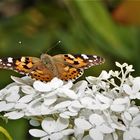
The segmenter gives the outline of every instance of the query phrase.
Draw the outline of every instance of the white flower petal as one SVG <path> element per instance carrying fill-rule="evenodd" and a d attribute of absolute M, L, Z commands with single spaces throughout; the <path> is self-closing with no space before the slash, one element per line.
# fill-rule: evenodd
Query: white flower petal
<path fill-rule="evenodd" d="M 134 93 L 133 92 L 132 89 L 129 85 L 125 84 L 124 83 L 123 88 L 126 94 L 130 95 Z"/>
<path fill-rule="evenodd" d="M 130 107 L 128 110 L 129 113 L 133 115 L 136 115 L 139 111 L 138 107 Z"/>
<path fill-rule="evenodd" d="M 18 77 L 12 76 L 11 75 L 11 79 L 17 83 L 18 84 L 26 84 L 25 80 L 22 79 Z"/>
<path fill-rule="evenodd" d="M 62 86 L 63 85 L 63 81 L 59 79 L 56 77 L 52 79 L 50 83 L 50 84 L 53 89 L 56 89 Z"/>
<path fill-rule="evenodd" d="M 50 86 L 50 82 L 46 83 L 44 83 L 40 81 L 36 81 L 33 83 L 33 87 L 37 90 L 41 92 L 48 92 L 52 90 L 52 87 Z"/>
<path fill-rule="evenodd" d="M 57 96 L 56 95 L 46 98 L 44 98 L 44 104 L 48 106 L 52 104 L 57 100 Z"/>
<path fill-rule="evenodd" d="M 92 140 L 103 140 L 103 134 L 96 129 L 91 129 L 89 132 L 90 137 L 94 139 Z"/>
<path fill-rule="evenodd" d="M 68 97 L 72 99 L 77 99 L 78 97 L 75 92 L 69 89 L 64 88 L 60 88 L 59 90 L 60 94 L 62 93 L 66 95 Z"/>
<path fill-rule="evenodd" d="M 72 88 L 73 84 L 72 81 L 68 81 L 64 86 L 63 84 L 63 88 L 69 89 Z"/>
<path fill-rule="evenodd" d="M 61 118 L 68 119 L 71 117 L 63 113 L 60 113 L 59 115 Z"/>
<path fill-rule="evenodd" d="M 64 130 L 61 132 L 64 136 L 73 134 L 74 132 L 74 130 L 72 129 L 68 129 Z"/>
<path fill-rule="evenodd" d="M 85 135 L 87 136 L 84 136 L 82 140 L 93 140 L 89 135 Z"/>
<path fill-rule="evenodd" d="M 56 122 L 56 127 L 55 132 L 61 131 L 62 130 L 68 127 L 69 123 L 69 120 L 67 119 L 62 118 L 58 118 Z"/>
<path fill-rule="evenodd" d="M 8 90 L 9 93 L 18 93 L 19 91 L 19 86 L 15 86 L 17 85 L 10 87 Z"/>
<path fill-rule="evenodd" d="M 139 114 L 133 118 L 131 125 L 136 126 L 140 126 L 140 114 Z"/>
<path fill-rule="evenodd" d="M 30 125 L 35 126 L 40 126 L 40 122 L 36 120 L 31 119 L 30 122 L 29 120 Z"/>
<path fill-rule="evenodd" d="M 63 112 L 64 115 L 71 116 L 77 116 L 79 114 L 76 112 L 64 111 L 66 112 Z"/>
<path fill-rule="evenodd" d="M 13 112 L 6 113 L 4 116 L 9 118 L 10 119 L 14 120 L 22 118 L 24 115 L 24 113 L 22 112 L 13 111 Z"/>
<path fill-rule="evenodd" d="M 17 101 L 23 103 L 28 103 L 29 102 L 33 99 L 33 95 L 26 95 L 24 96 Z"/>
<path fill-rule="evenodd" d="M 16 102 L 20 97 L 19 93 L 18 95 L 19 90 L 19 86 L 13 86 L 8 89 L 9 94 L 7 95 L 5 99 L 9 102 Z"/>
<path fill-rule="evenodd" d="M 80 108 L 77 108 L 70 105 L 69 107 L 68 105 L 68 109 L 70 112 L 77 113 L 80 111 Z"/>
<path fill-rule="evenodd" d="M 115 64 L 116 66 L 121 68 L 122 66 L 119 62 L 115 62 Z"/>
<path fill-rule="evenodd" d="M 30 129 L 29 131 L 30 135 L 32 135 L 34 137 L 43 137 L 47 135 L 47 133 L 45 131 L 37 129 Z"/>
<path fill-rule="evenodd" d="M 124 104 L 128 104 L 130 101 L 128 97 L 124 97 L 126 98 L 118 98 L 113 101 L 114 106 L 115 104 L 117 105 L 121 104 L 119 105 Z"/>
<path fill-rule="evenodd" d="M 4 107 L 4 111 L 9 111 L 14 108 L 15 104 L 16 103 L 7 103 Z"/>
<path fill-rule="evenodd" d="M 56 89 L 62 86 L 63 85 L 63 81 L 57 78 L 53 78 L 50 82 L 46 83 L 44 83 L 40 81 L 36 81 L 33 83 L 33 87 L 37 90 L 41 92 L 48 92 L 52 90 Z"/>
<path fill-rule="evenodd" d="M 35 91 L 31 86 L 27 85 L 23 85 L 21 88 L 21 91 L 26 94 L 34 94 L 35 92 Z"/>
<path fill-rule="evenodd" d="M 64 135 L 60 132 L 56 133 L 54 133 L 50 135 L 50 140 L 57 140 L 55 139 L 59 140 L 62 140 L 63 136 Z"/>
<path fill-rule="evenodd" d="M 1 101 L 0 104 L 0 113 L 2 110 L 3 112 L 6 104 L 6 102 L 5 101 Z"/>
<path fill-rule="evenodd" d="M 79 128 L 81 127 L 76 127 L 75 125 L 74 130 L 74 136 L 79 140 L 81 140 L 84 134 L 84 129 Z"/>
<path fill-rule="evenodd" d="M 126 129 L 126 128 L 123 124 L 119 123 L 111 123 L 111 127 L 115 129 L 122 130 L 120 131 L 125 131 Z"/>
<path fill-rule="evenodd" d="M 105 110 L 111 106 L 108 104 L 101 104 L 99 109 L 103 111 L 104 110 Z"/>
<path fill-rule="evenodd" d="M 108 80 L 106 79 L 110 78 L 110 74 L 108 73 L 104 70 L 103 70 L 99 76 L 101 79 Z"/>
<path fill-rule="evenodd" d="M 107 126 L 109 125 L 103 124 L 102 125 L 98 127 L 101 132 L 105 134 L 111 133 L 115 131 L 115 129 L 114 129 L 110 126 L 111 127 Z"/>
<path fill-rule="evenodd" d="M 27 104 L 23 103 L 16 103 L 15 105 L 15 109 L 23 109 L 27 107 Z"/>
<path fill-rule="evenodd" d="M 87 84 L 88 86 L 87 81 L 82 80 L 82 81 L 77 82 L 73 87 L 73 88 L 75 92 L 79 98 L 84 96 L 85 95 L 85 91 L 87 88 Z"/>
<path fill-rule="evenodd" d="M 85 78 L 87 79 L 86 80 L 91 84 L 95 83 L 95 82 L 97 79 L 97 77 L 89 76 Z"/>
<path fill-rule="evenodd" d="M 94 101 L 91 97 L 84 97 L 80 99 L 81 104 L 85 107 L 91 107 L 93 105 Z"/>
<path fill-rule="evenodd" d="M 41 124 L 42 128 L 49 134 L 53 133 L 54 131 L 55 133 L 56 124 L 55 120 L 52 118 L 48 117 L 44 119 Z"/>
<path fill-rule="evenodd" d="M 3 99 L 8 92 L 9 91 L 5 88 L 1 90 L 0 91 L 0 100 L 4 100 Z"/>
<path fill-rule="evenodd" d="M 6 100 L 6 101 L 10 102 L 14 102 L 18 101 L 18 100 L 20 97 L 21 96 L 17 93 L 12 93 L 5 98 Z"/>
<path fill-rule="evenodd" d="M 124 132 L 123 136 L 123 140 L 135 140 L 133 138 L 127 130 L 126 132 Z"/>
<path fill-rule="evenodd" d="M 54 110 L 60 109 L 68 107 L 71 103 L 71 101 L 65 101 L 58 103 L 55 107 L 54 105 Z"/>
<path fill-rule="evenodd" d="M 92 114 L 91 116 L 90 114 L 89 121 L 94 125 L 95 124 L 96 125 L 100 125 L 105 122 L 102 116 L 101 116 L 97 114 Z"/>
<path fill-rule="evenodd" d="M 92 127 L 90 123 L 84 119 L 78 118 L 77 119 L 76 118 L 74 122 L 75 124 L 75 125 L 81 129 L 86 130 L 90 129 Z"/>
<path fill-rule="evenodd" d="M 139 139 L 140 140 L 140 128 L 136 127 L 130 127 L 130 128 L 129 132 L 132 137 L 138 140 Z"/>
<path fill-rule="evenodd" d="M 74 100 L 73 102 L 72 100 L 71 106 L 74 108 L 79 108 L 79 109 L 83 107 L 79 101 L 78 100 Z"/>
<path fill-rule="evenodd" d="M 49 107 L 43 104 L 41 106 L 41 114 L 43 115 L 47 115 L 55 113 L 56 112 L 52 111 L 54 110 Z"/>
<path fill-rule="evenodd" d="M 136 77 L 135 79 L 134 77 L 133 84 L 133 89 L 136 93 L 137 92 L 140 90 L 140 77 Z"/>
<path fill-rule="evenodd" d="M 126 70 L 129 72 L 133 72 L 134 70 L 132 65 L 128 65 L 127 67 L 126 65 Z"/>
<path fill-rule="evenodd" d="M 32 115 L 41 115 L 41 108 L 42 102 L 39 101 L 42 99 L 39 98 L 34 100 L 28 104 L 28 110 L 31 114 L 32 112 Z"/>
<path fill-rule="evenodd" d="M 133 120 L 132 119 L 132 118 L 131 114 L 125 111 L 124 114 L 125 119 L 129 121 Z"/>
<path fill-rule="evenodd" d="M 112 100 L 105 96 L 100 94 L 98 94 L 97 93 L 96 98 L 103 103 L 109 104 L 113 101 Z"/>
<path fill-rule="evenodd" d="M 116 104 L 110 106 L 111 110 L 117 112 L 121 112 L 125 110 L 125 105 L 114 105 Z"/>
<path fill-rule="evenodd" d="M 139 92 L 134 93 L 136 94 L 136 99 L 140 99 L 140 92 Z"/>

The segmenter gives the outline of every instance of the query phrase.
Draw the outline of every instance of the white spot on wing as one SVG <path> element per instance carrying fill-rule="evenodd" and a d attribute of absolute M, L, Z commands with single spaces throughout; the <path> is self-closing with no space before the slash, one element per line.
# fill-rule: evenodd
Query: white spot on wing
<path fill-rule="evenodd" d="M 23 72 L 18 72 L 21 74 L 26 74 Z"/>
<path fill-rule="evenodd" d="M 8 57 L 8 61 L 9 63 L 13 63 L 13 58 L 12 57 Z"/>
<path fill-rule="evenodd" d="M 80 55 L 85 59 L 89 59 L 89 57 L 87 55 L 83 54 Z"/>
<path fill-rule="evenodd" d="M 7 66 L 11 66 L 11 64 L 9 63 L 7 63 Z"/>
<path fill-rule="evenodd" d="M 0 59 L 0 62 L 2 62 L 2 59 Z"/>
<path fill-rule="evenodd" d="M 73 59 L 76 58 L 72 55 L 68 54 L 68 57 Z"/>
<path fill-rule="evenodd" d="M 90 60 L 88 61 L 92 63 L 93 61 L 94 60 Z"/>
<path fill-rule="evenodd" d="M 93 55 L 93 58 L 97 58 L 97 56 L 95 55 Z"/>

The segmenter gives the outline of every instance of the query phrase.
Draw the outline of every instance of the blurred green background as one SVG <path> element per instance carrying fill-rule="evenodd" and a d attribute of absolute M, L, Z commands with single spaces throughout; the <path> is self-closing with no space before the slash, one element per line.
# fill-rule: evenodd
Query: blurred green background
<path fill-rule="evenodd" d="M 78 53 L 93 54 L 100 55 L 106 59 L 106 64 L 92 68 L 86 71 L 83 77 L 88 75 L 92 75 L 97 76 L 103 69 L 106 70 L 115 69 L 115 60 L 121 63 L 126 62 L 134 65 L 135 70 L 134 75 L 138 77 L 140 70 L 139 60 L 140 56 L 140 31 L 139 27 L 140 23 L 140 1 L 126 0 L 0 0 L 0 57 L 15 56 L 35 56 L 39 57 L 41 53 L 43 53 L 47 51 L 50 55 L 54 55 L 60 53 L 65 53 L 80 54 Z M 28 132 L 29 126 L 27 120 L 22 120 L 10 121 L 6 124 L 3 120 L 0 120 L 0 125 L 7 129 L 13 138 L 15 140 L 36 140 L 29 136 Z M 0 84 L 0 88 L 2 88 L 11 82 L 10 75 L 22 76 L 14 72 L 4 70 L 0 70 L 0 75 L 1 79 Z M 55 48 L 51 48 L 60 40 L 62 44 L 58 44 Z M 4 136 L 0 135 L 0 140 L 5 140 Z"/>

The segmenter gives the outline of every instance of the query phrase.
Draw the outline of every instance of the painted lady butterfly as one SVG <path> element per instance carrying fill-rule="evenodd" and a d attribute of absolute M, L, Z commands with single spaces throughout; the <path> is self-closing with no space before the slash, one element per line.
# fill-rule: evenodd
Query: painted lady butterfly
<path fill-rule="evenodd" d="M 104 59 L 99 56 L 94 55 L 76 54 L 78 55 L 64 54 L 60 54 L 53 56 L 51 56 L 47 54 L 42 54 L 40 58 L 34 57 L 23 57 L 25 56 L 15 58 L 9 57 L 0 59 L 0 69 L 10 69 L 15 71 L 21 74 L 25 74 L 29 76 L 34 79 L 48 82 L 49 81 L 55 77 L 57 77 L 61 79 L 66 81 L 71 80 L 75 80 L 80 77 L 83 73 L 84 69 L 86 69 L 92 66 L 98 65 L 104 62 Z"/>

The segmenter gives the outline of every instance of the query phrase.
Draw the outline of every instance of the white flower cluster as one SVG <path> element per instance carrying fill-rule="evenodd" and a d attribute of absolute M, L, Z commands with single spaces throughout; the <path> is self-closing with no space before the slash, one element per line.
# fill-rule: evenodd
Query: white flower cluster
<path fill-rule="evenodd" d="M 132 66 L 125 63 L 121 65 L 117 61 L 115 65 L 121 69 L 118 71 L 112 71 L 112 70 L 108 72 L 104 71 L 97 77 L 90 76 L 83 80 L 78 82 L 74 84 L 70 81 L 66 83 L 59 79 L 55 78 L 50 82 L 45 83 L 38 81 L 34 81 L 26 77 L 22 78 L 12 77 L 15 82 L 9 85 L 0 91 L 0 111 L 3 115 L 9 119 L 18 119 L 23 117 L 29 119 L 30 119 L 30 124 L 36 129 L 30 129 L 29 132 L 33 137 L 37 137 L 41 140 L 66 140 L 70 139 L 77 140 L 140 140 L 140 110 L 138 105 L 136 105 L 135 101 L 140 99 L 140 77 L 132 77 L 131 72 L 133 71 Z"/>

